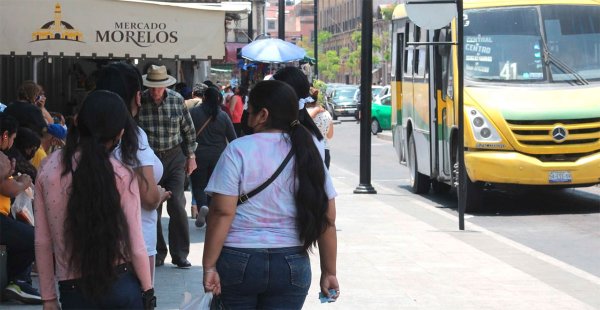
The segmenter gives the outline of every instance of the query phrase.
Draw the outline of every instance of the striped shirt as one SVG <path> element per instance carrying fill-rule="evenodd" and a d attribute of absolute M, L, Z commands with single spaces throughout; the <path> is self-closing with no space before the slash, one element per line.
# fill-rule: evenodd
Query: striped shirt
<path fill-rule="evenodd" d="M 138 124 L 147 134 L 150 147 L 156 152 L 169 150 L 181 144 L 185 155 L 189 157 L 194 154 L 197 144 L 195 140 L 195 129 L 189 112 L 184 104 L 183 97 L 176 92 L 166 88 L 163 101 L 158 105 L 153 102 L 148 90 L 144 91 L 142 95 L 142 102 L 137 118 Z"/>

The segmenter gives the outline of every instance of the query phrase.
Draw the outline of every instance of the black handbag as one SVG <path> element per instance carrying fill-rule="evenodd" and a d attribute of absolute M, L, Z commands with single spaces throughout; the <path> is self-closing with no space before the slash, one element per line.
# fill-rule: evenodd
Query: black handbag
<path fill-rule="evenodd" d="M 250 198 L 257 194 L 263 190 L 275 180 L 285 167 L 293 155 L 293 151 L 291 149 L 290 151 L 284 160 L 280 165 L 278 168 L 271 177 L 258 187 L 255 189 L 246 194 L 241 194 L 238 198 L 238 202 L 237 204 L 238 206 L 246 202 Z"/>

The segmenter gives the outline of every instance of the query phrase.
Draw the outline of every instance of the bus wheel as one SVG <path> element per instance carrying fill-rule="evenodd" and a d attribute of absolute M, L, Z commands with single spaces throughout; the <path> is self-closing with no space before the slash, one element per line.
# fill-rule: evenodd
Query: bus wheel
<path fill-rule="evenodd" d="M 381 128 L 379 123 L 377 119 L 372 119 L 371 124 L 371 132 L 373 135 L 377 135 L 377 133 L 381 132 Z"/>
<path fill-rule="evenodd" d="M 432 180 L 431 183 L 432 189 L 435 194 L 445 194 L 449 192 L 452 188 L 451 186 L 443 182 L 436 180 Z"/>
<path fill-rule="evenodd" d="M 458 150 L 456 150 L 455 162 L 453 165 L 453 181 L 456 188 L 456 192 L 459 199 L 464 197 L 465 201 L 465 212 L 475 212 L 483 210 L 483 182 L 472 182 L 469 178 L 464 165 L 458 165 Z M 463 186 L 459 186 L 462 182 Z"/>
<path fill-rule="evenodd" d="M 413 135 L 409 135 L 408 160 L 408 166 L 410 173 L 411 192 L 419 194 L 427 193 L 429 190 L 430 182 L 429 178 L 425 175 L 418 172 L 418 169 L 416 157 L 416 147 Z"/>

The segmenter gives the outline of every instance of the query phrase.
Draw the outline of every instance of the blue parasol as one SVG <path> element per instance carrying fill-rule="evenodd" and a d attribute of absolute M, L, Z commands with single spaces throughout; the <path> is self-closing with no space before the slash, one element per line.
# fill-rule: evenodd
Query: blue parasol
<path fill-rule="evenodd" d="M 257 62 L 270 63 L 285 63 L 303 59 L 307 52 L 302 48 L 290 43 L 277 38 L 268 38 L 266 39 L 262 39 L 256 40 L 243 47 L 241 53 L 242 57 L 249 60 Z"/>

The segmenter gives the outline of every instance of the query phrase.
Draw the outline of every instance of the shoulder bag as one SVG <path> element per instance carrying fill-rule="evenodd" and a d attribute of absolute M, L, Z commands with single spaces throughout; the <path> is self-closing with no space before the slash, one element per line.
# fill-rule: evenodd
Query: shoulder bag
<path fill-rule="evenodd" d="M 280 165 L 278 168 L 271 177 L 258 187 L 255 189 L 246 194 L 243 194 L 239 196 L 237 205 L 239 206 L 240 205 L 246 202 L 250 198 L 257 194 L 263 190 L 268 186 L 275 180 L 285 167 L 293 155 L 293 151 L 291 149 L 288 154 L 284 160 Z"/>
<path fill-rule="evenodd" d="M 198 138 L 201 133 L 206 127 L 211 120 L 212 118 L 212 116 L 210 116 L 205 122 L 202 126 L 197 132 L 196 134 L 196 138 Z"/>

